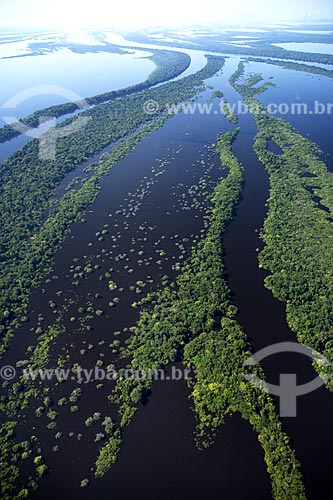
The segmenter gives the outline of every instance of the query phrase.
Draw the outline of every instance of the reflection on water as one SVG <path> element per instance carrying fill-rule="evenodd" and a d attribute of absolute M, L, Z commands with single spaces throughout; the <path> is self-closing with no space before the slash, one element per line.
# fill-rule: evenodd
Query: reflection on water
<path fill-rule="evenodd" d="M 83 98 L 129 86 L 145 80 L 155 67 L 154 63 L 146 57 L 152 54 L 146 51 L 132 50 L 130 54 L 96 53 L 76 54 L 67 49 L 62 49 L 56 52 L 49 54 L 9 59 L 0 59 L 0 75 L 6 75 L 6 84 L 0 85 L 0 126 L 4 124 L 1 114 L 9 114 L 1 109 L 4 103 L 18 93 L 35 86 L 57 85 L 76 93 Z M 15 108 L 14 113 L 10 110 L 18 118 L 25 116 L 34 111 L 48 106 L 67 102 L 66 98 L 60 96 L 40 93 L 37 97 L 31 97 Z"/>

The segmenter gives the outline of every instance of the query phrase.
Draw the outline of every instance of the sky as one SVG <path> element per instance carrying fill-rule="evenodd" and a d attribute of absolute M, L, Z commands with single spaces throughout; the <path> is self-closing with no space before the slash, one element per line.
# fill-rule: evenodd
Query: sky
<path fill-rule="evenodd" d="M 83 27 L 87 26 L 120 27 L 132 26 L 145 27 L 156 25 L 183 26 L 195 24 L 225 24 L 250 25 L 255 23 L 276 22 L 289 20 L 307 23 L 325 19 L 333 20 L 333 5 L 332 0 L 163 0 L 95 0 L 91 1 L 83 0 L 0 0 L 0 27 L 28 26 L 41 27 Z"/>

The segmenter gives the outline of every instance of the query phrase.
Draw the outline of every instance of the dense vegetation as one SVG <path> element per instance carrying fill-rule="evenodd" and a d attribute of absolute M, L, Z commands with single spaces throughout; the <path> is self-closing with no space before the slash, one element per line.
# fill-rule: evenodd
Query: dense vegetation
<path fill-rule="evenodd" d="M 51 106 L 37 111 L 22 119 L 16 124 L 15 128 L 11 125 L 6 125 L 0 129 L 0 143 L 5 142 L 20 135 L 20 130 L 25 130 L 26 127 L 31 128 L 37 128 L 45 117 L 49 118 L 57 118 L 74 112 L 83 107 L 94 105 L 109 101 L 147 89 L 150 87 L 174 78 L 184 72 L 190 64 L 190 58 L 187 54 L 179 52 L 163 50 L 154 50 L 154 54 L 149 58 L 154 62 L 156 66 L 155 70 L 151 73 L 145 81 L 125 88 L 108 92 L 87 98 L 82 102 L 78 103 L 72 102 Z"/>
<path fill-rule="evenodd" d="M 7 234 L 2 241 L 14 243 L 15 233 L 17 234 L 17 246 L 11 246 L 15 258 L 11 260 L 10 250 L 3 258 L 1 265 L 2 277 L 6 282 L 2 289 L 2 331 L 4 344 L 12 333 L 12 329 L 21 321 L 18 314 L 27 303 L 29 295 L 29 287 L 36 284 L 44 271 L 48 270 L 52 256 L 73 221 L 82 216 L 88 205 L 94 201 L 99 191 L 99 182 L 119 160 L 135 148 L 141 139 L 162 125 L 172 115 L 162 114 L 163 108 L 156 112 L 153 120 L 142 112 L 143 104 L 148 97 L 143 93 L 137 103 L 138 110 L 128 104 L 127 115 L 129 123 L 132 112 L 137 114 L 137 121 L 133 127 L 134 133 L 124 140 L 113 146 L 111 154 L 104 154 L 98 164 L 92 164 L 87 177 L 80 188 L 68 191 L 51 211 L 51 215 L 43 222 L 49 195 L 56 184 L 55 179 L 61 179 L 64 172 L 60 170 L 62 161 L 42 162 L 38 157 L 37 148 L 26 147 L 2 166 L 3 194 L 2 217 L 7 216 L 6 228 L 12 235 Z M 6 416 L 0 430 L 0 436 L 2 448 L 1 467 L 1 485 L 3 498 L 12 498 L 19 475 L 20 460 L 36 456 L 36 469 L 37 477 L 43 475 L 47 468 L 39 454 L 40 447 L 32 437 L 30 442 L 25 441 L 21 443 L 15 435 L 17 420 L 30 403 L 32 397 L 35 401 L 42 396 L 34 385 L 30 386 L 26 381 L 14 382 L 7 397 L 1 397 L 1 409 Z M 223 59 L 213 57 L 204 69 L 184 81 L 184 89 L 180 81 L 168 86 L 169 92 L 161 87 L 153 94 L 159 97 L 159 89 L 165 103 L 169 95 L 175 101 L 192 97 L 203 85 L 202 80 L 214 74 L 223 64 Z M 54 342 L 60 331 L 59 326 L 55 325 L 47 329 L 44 333 L 38 332 L 38 344 L 31 357 L 29 366 L 44 366 L 49 357 L 50 344 Z M 19 229 L 29 226 L 29 219 L 31 224 L 37 223 L 32 238 L 19 240 Z M 10 205 L 13 210 L 14 222 L 18 224 L 17 232 L 9 223 Z M 82 161 L 78 142 L 71 160 Z M 112 114 L 104 114 L 106 122 L 103 127 L 111 129 L 110 125 Z M 24 487 L 19 494 L 19 498 L 25 498 L 29 493 Z M 66 148 L 62 148 L 63 162 L 66 162 Z M 118 124 L 124 118 L 119 111 Z M 33 479 L 28 489 L 36 487 Z M 92 147 L 98 149 L 98 138 Z M 38 206 L 36 202 L 37 196 L 43 207 Z M 47 428 L 54 429 L 54 421 Z M 125 109 L 125 105 L 120 102 L 120 109 Z M 104 129 L 105 139 L 109 141 L 107 134 Z M 77 138 L 72 144 L 69 140 L 68 145 L 75 145 Z M 30 161 L 29 152 L 34 152 Z M 20 197 L 20 182 L 23 196 Z M 81 138 L 84 147 L 84 133 Z M 67 168 L 73 168 L 68 161 Z M 73 412 L 78 407 L 72 406 Z M 54 414 L 50 411 L 50 419 Z M 102 121 L 97 124 L 102 127 Z"/>
<path fill-rule="evenodd" d="M 196 375 L 192 383 L 192 395 L 194 402 L 194 408 L 197 415 L 199 437 L 203 447 L 209 446 L 217 429 L 224 421 L 225 416 L 239 412 L 252 426 L 264 451 L 264 457 L 272 483 L 272 497 L 277 500 L 290 500 L 306 498 L 298 463 L 287 435 L 283 432 L 281 424 L 277 416 L 276 409 L 268 394 L 254 387 L 249 383 L 244 381 L 244 363 L 252 354 L 241 326 L 236 321 L 228 318 L 222 318 L 221 327 L 218 331 L 205 332 L 185 346 L 185 361 L 188 365 L 194 367 Z M 258 368 L 257 377 L 264 378 L 262 371 Z"/>
<path fill-rule="evenodd" d="M 238 118 L 237 114 L 233 111 L 232 107 L 230 106 L 225 98 L 222 99 L 224 99 L 223 112 L 224 116 L 227 118 L 230 123 L 237 124 L 238 122 Z"/>
<path fill-rule="evenodd" d="M 241 193 L 243 179 L 242 168 L 232 152 L 232 144 L 237 135 L 238 129 L 218 137 L 217 148 L 226 177 L 222 178 L 222 171 L 210 202 L 210 209 L 205 235 L 193 251 L 175 282 L 171 283 L 167 275 L 163 277 L 160 291 L 148 295 L 139 303 L 140 317 L 123 353 L 131 369 L 147 372 L 179 361 L 196 370 L 190 384 L 197 421 L 197 444 L 208 448 L 225 416 L 238 412 L 249 422 L 258 436 L 272 484 L 273 497 L 277 500 L 306 499 L 298 462 L 278 419 L 275 407 L 269 396 L 245 381 L 244 373 L 255 374 L 265 379 L 261 367 L 244 367 L 244 363 L 251 355 L 251 348 L 239 323 L 234 319 L 237 311 L 231 300 L 231 294 L 224 276 L 222 239 Z M 9 210 L 13 210 L 13 225 L 23 231 L 23 237 L 7 222 L 5 236 L 2 241 L 6 260 L 0 263 L 7 309 L 3 311 L 3 331 L 10 334 L 21 305 L 27 303 L 30 286 L 36 284 L 49 265 L 51 257 L 72 222 L 82 215 L 98 194 L 100 180 L 149 133 L 163 124 L 170 115 L 163 114 L 168 104 L 193 97 L 202 85 L 202 81 L 220 68 L 223 63 L 220 58 L 210 58 L 206 68 L 187 79 L 121 99 L 117 108 L 117 102 L 100 105 L 90 111 L 92 119 L 83 131 L 59 142 L 57 159 L 51 163 L 39 160 L 37 149 L 26 148 L 11 158 L 0 173 L 4 181 L 4 216 L 9 217 Z M 25 385 L 22 380 L 14 383 L 8 399 L 1 397 L 1 408 L 8 418 L 0 428 L 2 497 L 7 500 L 13 498 L 14 484 L 18 483 L 20 461 L 30 458 L 35 466 L 37 477 L 42 477 L 47 471 L 36 436 L 32 436 L 30 441 L 21 441 L 15 436 L 16 418 L 33 400 L 38 402 L 41 396 L 34 386 Z M 103 442 L 96 463 L 95 476 L 103 476 L 117 459 L 124 432 L 141 403 L 146 400 L 152 388 L 152 380 L 135 378 L 118 380 L 115 390 L 110 399 L 119 406 L 118 424 L 108 416 L 103 423 L 105 434 L 96 434 Z M 296 148 L 288 156 L 288 147 L 303 148 L 304 154 L 299 160 L 311 162 L 311 168 L 320 172 L 322 164 L 314 155 L 314 146 L 303 138 L 304 144 L 286 123 L 267 122 L 268 136 L 258 134 L 256 145 L 264 160 L 278 158 L 268 150 L 266 142 L 277 135 L 284 133 L 285 174 L 295 160 Z M 53 206 L 49 197 L 62 178 L 91 151 L 97 151 L 112 138 L 121 138 L 127 136 L 112 148 L 111 153 L 104 155 L 98 165 L 94 164 L 80 188 L 69 191 Z M 65 331 L 58 323 L 38 333 L 37 347 L 29 353 L 29 366 L 41 368 L 48 365 L 50 346 Z M 285 182 L 281 204 L 274 200 L 273 220 L 272 233 L 277 239 L 279 223 L 291 215 L 278 213 L 286 199 L 292 208 L 294 192 L 289 195 L 286 190 L 295 184 L 292 174 Z M 249 81 L 239 85 L 236 80 L 243 75 L 243 64 L 232 80 L 248 101 L 254 103 L 256 94 L 264 91 L 268 84 L 254 89 L 253 85 L 262 80 L 261 75 L 252 75 Z M 56 429 L 55 419 L 58 413 L 47 396 L 35 413 L 47 411 L 49 429 Z M 326 176 L 320 177 L 323 182 L 322 205 L 317 203 L 317 209 L 325 205 L 332 212 L 331 185 Z M 146 99 L 156 100 L 160 106 L 154 115 L 143 116 L 142 109 Z M 313 187 L 315 195 L 320 192 L 316 179 L 301 176 L 302 186 Z M 84 421 L 87 428 L 92 426 L 102 415 L 95 413 Z M 74 404 L 79 397 L 80 388 L 67 399 Z M 28 498 L 28 491 L 24 486 L 16 498 Z M 109 279 L 108 284 L 111 293 L 118 285 Z M 22 182 L 22 197 L 15 183 Z M 76 404 L 69 407 L 71 412 L 79 411 Z M 86 487 L 90 480 L 82 479 L 81 486 Z M 66 404 L 66 397 L 62 397 L 57 405 Z M 281 241 L 273 243 L 283 252 Z M 78 275 L 84 274 L 80 266 L 76 266 Z M 136 125 L 131 129 L 131 112 Z M 272 172 L 281 167 L 277 160 Z M 34 487 L 34 480 L 29 480 L 29 489 Z M 257 116 L 257 122 L 269 118 Z M 33 154 L 31 162 L 26 152 Z M 292 251 L 301 251 L 296 245 Z M 96 315 L 104 313 L 97 308 Z M 49 211 L 47 221 L 42 222 Z M 319 270 L 327 272 L 327 266 Z M 314 217 L 310 222 L 318 223 Z M 66 160 L 69 153 L 72 160 Z"/>
<path fill-rule="evenodd" d="M 255 152 L 269 174 L 270 184 L 270 196 L 268 202 L 268 214 L 264 224 L 262 236 L 266 246 L 259 256 L 259 266 L 271 271 L 265 280 L 265 284 L 275 296 L 286 303 L 287 320 L 290 327 L 297 335 L 299 342 L 321 353 L 332 363 L 333 357 L 333 223 L 333 177 L 320 157 L 322 153 L 315 144 L 294 131 L 290 124 L 280 118 L 269 116 L 262 112 L 254 114 L 258 129 L 254 146 Z M 265 109 L 255 98 L 257 91 L 249 82 L 234 85 L 243 95 L 250 108 Z M 320 374 L 332 374 L 332 367 L 317 363 L 315 367 Z M 269 141 L 273 141 L 281 150 L 281 154 L 273 154 L 269 148 Z M 242 75 L 245 67 L 241 63 L 237 76 Z M 327 386 L 333 391 L 332 380 L 327 380 Z"/>
<path fill-rule="evenodd" d="M 271 477 L 274 498 L 281 500 L 304 499 L 305 495 L 298 463 L 287 437 L 282 430 L 274 405 L 268 395 L 244 381 L 244 363 L 251 353 L 241 326 L 233 318 L 237 311 L 230 301 L 230 291 L 224 278 L 223 253 L 221 238 L 227 224 L 230 220 L 241 192 L 243 179 L 242 168 L 232 153 L 232 143 L 237 134 L 237 129 L 219 137 L 217 146 L 221 159 L 222 166 L 229 169 L 228 176 L 219 182 L 211 199 L 210 223 L 206 235 L 192 251 L 192 256 L 185 264 L 176 282 L 168 285 L 160 292 L 149 296 L 141 302 L 141 306 L 151 302 L 151 307 L 143 307 L 138 324 L 123 354 L 132 359 L 128 368 L 148 373 L 151 369 L 156 370 L 183 359 L 188 366 L 195 367 L 195 379 L 191 380 L 192 394 L 198 421 L 198 437 L 204 447 L 209 446 L 216 430 L 227 414 L 237 411 L 253 425 L 264 451 L 268 471 Z M 152 381 L 145 378 L 118 379 L 115 391 L 111 399 L 119 404 L 120 423 L 105 446 L 101 448 L 96 464 L 96 477 L 103 476 L 117 459 L 124 427 L 129 424 L 139 405 L 146 397 L 152 387 Z M 257 374 L 263 377 L 262 370 L 255 368 Z"/>
<path fill-rule="evenodd" d="M 145 240 L 145 248 L 142 252 L 141 237 L 136 243 L 138 255 L 133 255 L 124 240 L 121 249 L 112 243 L 126 239 L 126 230 L 130 229 L 131 234 L 135 234 L 135 226 L 143 228 L 139 222 L 143 197 L 149 196 L 150 188 L 155 184 L 159 184 L 168 170 L 167 165 L 180 151 L 177 146 L 170 149 L 162 159 L 157 159 L 151 176 L 145 176 L 127 201 L 121 217 L 118 203 L 107 217 L 111 224 L 102 224 L 100 218 L 97 223 L 101 230 L 92 234 L 94 243 L 88 245 L 91 255 L 83 255 L 83 262 L 74 256 L 72 266 L 64 266 L 61 271 L 62 290 L 52 294 L 40 286 L 38 308 L 39 314 L 36 323 L 32 316 L 33 302 L 29 305 L 27 321 L 21 331 L 32 335 L 23 359 L 18 360 L 16 367 L 34 369 L 65 366 L 75 370 L 77 355 L 83 356 L 89 367 L 100 366 L 105 355 L 110 363 L 117 355 L 117 349 L 122 339 L 117 336 L 121 333 L 127 337 L 128 328 L 116 332 L 102 331 L 103 341 L 97 343 L 100 313 L 106 319 L 108 326 L 114 324 L 114 319 L 118 317 L 128 326 L 127 312 L 137 317 L 138 310 L 131 310 L 131 302 L 144 292 L 145 287 L 153 289 L 152 283 L 159 287 L 163 273 L 147 268 L 146 277 L 137 275 L 140 267 L 154 260 L 164 267 L 174 254 L 170 246 L 166 255 L 160 246 L 157 253 L 153 244 L 156 240 L 155 231 L 145 230 L 141 233 Z M 9 420 L 16 424 L 14 435 L 6 434 L 6 455 L 1 468 L 4 491 L 34 490 L 36 477 L 26 480 L 26 469 L 30 472 L 35 458 L 44 455 L 47 449 L 58 458 L 73 438 L 82 441 L 81 446 L 92 445 L 89 459 L 94 460 L 99 446 L 111 433 L 115 436 L 116 430 L 110 420 L 109 409 L 112 416 L 114 410 L 107 404 L 108 410 L 105 414 L 105 399 L 109 391 L 109 381 L 104 389 L 98 384 L 92 389 L 96 391 L 94 398 L 86 393 L 87 386 L 83 384 L 74 391 L 82 391 L 83 405 L 69 405 L 73 398 L 71 383 L 53 381 L 41 386 L 38 380 L 27 380 L 21 376 L 14 384 L 3 383 L 3 390 L 0 398 L 1 420 L 5 422 Z M 189 212 L 187 203 L 183 203 L 183 196 L 177 197 L 177 206 L 187 212 L 200 213 L 202 208 L 208 206 L 206 198 L 208 186 L 217 184 L 211 178 L 212 169 L 219 171 L 214 152 L 206 146 L 208 157 L 197 161 L 198 184 L 194 186 L 192 174 L 188 185 L 191 189 L 193 203 Z M 175 250 L 180 245 L 178 254 L 180 259 L 200 237 L 199 233 L 191 238 L 175 238 Z M 50 436 L 35 448 L 32 444 L 29 428 L 37 426 L 37 437 L 43 427 Z M 67 419 L 73 410 L 75 432 L 68 433 L 63 427 L 63 418 Z M 23 458 L 16 451 L 23 434 L 29 447 Z M 8 356 L 16 356 L 15 346 L 26 341 L 19 335 Z M 46 465 L 55 473 L 52 456 L 48 455 Z M 60 445 L 52 446 L 53 438 L 58 439 L 59 434 L 63 434 Z M 42 287 L 57 278 L 53 274 L 43 281 Z M 87 296 L 82 290 L 83 283 L 89 290 Z M 124 274 L 131 277 L 132 286 L 128 287 L 128 280 Z M 29 425 L 27 429 L 23 419 L 28 417 Z M 129 255 L 133 256 L 130 261 L 131 270 L 127 264 Z M 175 217 L 179 217 L 179 210 L 175 208 Z M 109 159 L 109 155 L 103 155 L 101 160 Z M 86 477 L 79 482 L 87 485 Z M 118 228 L 120 239 L 114 236 Z M 75 345 L 68 340 L 75 337 Z M 168 280 L 165 274 L 161 282 Z M 96 359 L 88 358 L 95 353 Z M 115 339 L 109 345 L 110 337 Z M 48 318 L 47 309 L 52 313 Z M 202 195 L 202 203 L 197 201 Z M 128 216 L 131 222 L 128 228 Z M 188 245 L 186 249 L 180 243 Z M 46 298 L 50 299 L 43 305 Z M 97 288 L 101 293 L 96 294 Z"/>
<path fill-rule="evenodd" d="M 271 57 L 290 60 L 312 62 L 316 62 L 324 64 L 333 64 L 333 55 L 298 51 L 287 50 L 273 44 L 281 42 L 293 41 L 292 34 L 288 32 L 288 38 L 285 40 L 282 31 L 275 38 L 271 32 L 265 40 L 265 33 L 259 32 L 261 41 L 255 41 L 251 47 L 243 46 L 227 43 L 226 34 L 206 37 L 201 34 L 197 37 L 191 37 L 191 49 L 198 50 L 202 50 L 224 54 L 236 54 L 250 56 L 258 56 Z M 152 43 L 152 40 L 147 33 L 137 33 L 131 33 L 126 35 L 127 39 L 135 42 L 146 43 Z M 189 48 L 185 40 L 181 42 L 178 37 L 174 41 L 156 40 L 154 38 L 154 42 L 162 46 L 169 46 L 181 48 Z M 326 37 L 321 43 L 331 43 L 331 37 Z M 313 39 L 307 37 L 307 41 L 313 42 Z M 172 33 L 167 33 L 168 38 L 172 37 Z M 304 41 L 301 38 L 296 41 Z M 248 41 L 248 44 L 252 42 Z"/>
<path fill-rule="evenodd" d="M 321 75 L 326 76 L 333 78 L 333 71 L 328 69 L 316 66 L 305 64 L 296 63 L 291 61 L 282 61 L 269 59 L 255 58 L 249 57 L 251 58 L 247 58 L 247 61 L 250 61 L 262 63 L 274 65 L 287 69 Z"/>
<path fill-rule="evenodd" d="M 196 73 L 181 80 L 175 81 L 103 104 L 97 106 L 83 113 L 89 120 L 84 128 L 74 134 L 58 139 L 56 160 L 44 160 L 39 157 L 39 142 L 35 139 L 9 158 L 0 166 L 1 194 L 1 212 L 2 232 L 0 238 L 1 257 L 0 266 L 0 283 L 4 292 L 1 297 L 0 312 L 2 336 L 8 337 L 12 334 L 11 325 L 12 321 L 27 304 L 30 286 L 37 284 L 43 268 L 61 239 L 62 224 L 55 226 L 53 217 L 43 224 L 43 219 L 47 210 L 53 205 L 52 196 L 54 189 L 68 172 L 111 143 L 134 132 L 140 127 L 161 116 L 169 104 L 192 98 L 203 86 L 203 80 L 215 74 L 223 66 L 224 58 L 207 56 L 207 65 Z M 85 183 L 85 191 L 80 190 L 76 193 L 69 193 L 68 197 L 75 196 L 75 203 L 68 202 L 65 218 L 68 226 L 69 220 L 73 221 L 77 215 L 77 203 L 87 206 L 92 196 L 85 194 L 97 179 L 94 177 Z M 154 114 L 144 113 L 144 105 L 147 100 L 154 100 L 158 104 Z M 79 203 L 76 197 L 82 194 L 82 198 Z M 165 115 L 160 124 L 171 115 Z M 63 123 L 68 124 L 71 120 Z"/>
<path fill-rule="evenodd" d="M 13 332 L 13 328 L 17 328 L 21 319 L 14 314 L 19 314 L 27 305 L 30 287 L 36 285 L 43 273 L 47 272 L 53 254 L 63 239 L 71 224 L 78 218 L 83 215 L 87 207 L 95 200 L 99 190 L 99 182 L 110 170 L 114 166 L 131 151 L 135 148 L 141 140 L 163 124 L 168 117 L 164 116 L 158 120 L 147 125 L 125 140 L 114 146 L 111 153 L 103 155 L 103 160 L 94 170 L 94 174 L 84 182 L 82 187 L 78 190 L 72 190 L 66 193 L 59 202 L 58 209 L 50 215 L 33 237 L 17 244 L 18 253 L 13 260 L 5 262 L 5 252 L 0 268 L 3 273 L 2 282 L 7 285 L 2 288 L 1 302 L 4 309 L 2 313 L 2 322 L 0 329 L 2 336 L 2 351 L 5 347 Z M 11 252 L 15 247 L 11 239 Z"/>

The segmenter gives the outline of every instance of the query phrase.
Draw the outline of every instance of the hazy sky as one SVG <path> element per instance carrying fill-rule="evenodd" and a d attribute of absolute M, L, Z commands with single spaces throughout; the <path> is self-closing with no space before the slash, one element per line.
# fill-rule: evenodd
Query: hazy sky
<path fill-rule="evenodd" d="M 138 26 L 163 25 L 177 26 L 194 24 L 225 23 L 250 24 L 257 22 L 295 20 L 301 22 L 308 22 L 323 19 L 333 19 L 333 11 L 332 0 L 162 0 L 95 0 L 91 1 L 81 0 L 0 0 L 0 26 L 16 26 L 20 25 L 35 26 L 72 26 L 76 27 L 87 25 L 119 26 L 134 25 Z"/>

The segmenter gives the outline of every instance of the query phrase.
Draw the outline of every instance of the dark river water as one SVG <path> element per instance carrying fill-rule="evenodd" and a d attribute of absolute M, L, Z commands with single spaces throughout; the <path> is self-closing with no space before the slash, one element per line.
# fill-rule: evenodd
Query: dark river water
<path fill-rule="evenodd" d="M 285 305 L 273 298 L 272 293 L 263 286 L 263 281 L 266 274 L 264 270 L 258 268 L 257 249 L 263 246 L 258 237 L 258 229 L 262 227 L 266 211 L 265 205 L 268 192 L 268 177 L 252 150 L 253 137 L 252 132 L 253 128 L 252 117 L 244 116 L 240 120 L 241 131 L 235 145 L 235 153 L 245 166 L 245 183 L 242 200 L 239 204 L 236 218 L 230 225 L 224 239 L 224 247 L 226 251 L 225 261 L 229 284 L 234 294 L 234 301 L 239 309 L 238 319 L 245 329 L 255 351 L 272 344 L 285 341 L 296 341 L 295 336 L 288 327 L 285 317 Z M 330 465 L 333 440 L 333 432 L 331 424 L 331 416 L 333 409 L 333 396 L 323 387 L 312 393 L 297 399 L 297 418 L 283 418 L 283 423 L 292 440 L 293 445 L 301 462 L 308 498 L 315 499 L 330 499 L 333 482 Z M 298 385 L 314 379 L 316 374 L 311 366 L 311 360 L 299 354 L 285 353 L 272 356 L 262 361 L 269 382 L 279 384 L 279 374 L 296 373 Z M 326 152 L 332 154 L 332 147 L 329 135 L 324 127 L 319 129 L 317 121 L 317 129 L 313 125 L 314 139 Z M 299 132 L 303 132 L 305 119 L 301 116 L 292 116 L 290 120 Z M 301 76 L 298 88 L 300 92 L 308 92 L 306 85 L 306 77 Z M 298 84 L 289 77 L 284 90 L 293 82 L 292 92 Z M 277 103 L 284 102 L 280 97 L 276 97 L 272 88 L 271 99 L 275 98 Z M 308 85 L 314 85 L 311 76 L 308 80 Z M 272 101 L 265 95 L 265 104 Z"/>
<path fill-rule="evenodd" d="M 125 329 L 137 321 L 139 311 L 130 307 L 136 296 L 128 288 L 138 280 L 151 280 L 146 289 L 156 289 L 163 274 L 175 276 L 178 262 L 189 254 L 190 244 L 196 242 L 204 230 L 204 197 L 197 196 L 197 205 L 188 193 L 201 180 L 204 190 L 211 190 L 221 175 L 218 158 L 206 146 L 215 142 L 217 134 L 234 128 L 218 111 L 218 102 L 214 99 L 214 112 L 208 115 L 177 115 L 148 137 L 103 180 L 100 195 L 85 217 L 85 223 L 75 223 L 55 258 L 54 270 L 49 280 L 33 291 L 29 311 L 29 322 L 24 331 L 19 331 L 6 358 L 7 364 L 24 357 L 27 346 L 35 341 L 35 334 L 28 329 L 35 328 L 37 314 L 42 311 L 46 324 L 51 323 L 54 315 L 48 304 L 51 299 L 59 306 L 68 305 L 63 321 L 67 329 L 65 338 L 60 338 L 53 353 L 55 360 L 65 346 L 72 362 L 93 367 L 97 359 L 116 363 L 117 355 L 106 346 L 117 337 L 122 343 L 127 334 Z M 60 409 L 56 424 L 64 436 L 58 441 L 54 441 L 54 432 L 46 429 L 47 417 L 35 418 L 33 404 L 20 429 L 22 436 L 33 433 L 37 426 L 43 454 L 52 472 L 41 480 L 39 490 L 31 496 L 35 499 L 51 498 L 141 500 L 221 499 L 239 500 L 248 499 L 265 500 L 271 498 L 270 484 L 261 449 L 251 426 L 237 415 L 227 418 L 210 450 L 198 451 L 194 442 L 195 423 L 186 381 L 155 382 L 149 402 L 140 408 L 127 430 L 118 461 L 105 477 L 95 481 L 90 470 L 98 448 L 93 436 L 101 430 L 84 427 L 84 420 L 95 411 L 112 416 L 116 410 L 107 401 L 110 385 L 97 390 L 93 383 L 84 386 L 79 412 L 73 415 Z M 261 228 L 267 211 L 268 177 L 252 150 L 255 126 L 251 115 L 240 115 L 241 130 L 234 146 L 236 154 L 245 166 L 245 187 L 236 214 L 225 235 L 224 242 L 227 277 L 239 310 L 238 320 L 244 328 L 255 351 L 276 342 L 296 340 L 286 323 L 284 304 L 277 301 L 262 284 L 266 273 L 258 268 L 257 249 L 262 247 L 257 230 Z M 333 485 L 331 467 L 333 396 L 323 388 L 297 400 L 297 417 L 282 420 L 300 460 L 309 498 L 319 500 L 330 499 Z M 315 378 L 315 373 L 308 359 L 299 355 L 285 354 L 272 356 L 263 361 L 268 381 L 278 383 L 280 373 L 297 373 L 298 384 Z M 309 100 L 313 99 L 311 75 L 292 72 L 292 78 L 279 77 L 283 70 L 254 64 L 252 71 L 265 67 L 282 90 L 270 89 L 270 98 L 283 102 L 291 84 Z M 93 320 L 93 332 L 83 332 L 68 319 L 77 313 L 77 307 L 91 300 L 106 313 Z M 242 98 L 228 85 L 228 78 L 237 68 L 238 58 L 229 58 L 222 74 L 206 82 L 222 91 L 231 104 Z M 115 291 L 121 301 L 108 312 L 109 295 L 98 274 L 107 270 L 111 265 L 119 288 L 124 288 L 124 292 Z M 326 153 L 333 154 L 329 130 L 330 117 L 323 116 L 320 130 L 314 126 L 307 129 Z M 89 261 L 101 267 L 78 286 L 73 285 L 70 267 Z M 75 384 L 66 382 L 55 389 L 51 396 L 55 401 L 74 388 Z M 143 188 L 146 193 L 135 216 L 129 215 L 128 206 L 136 204 Z M 306 128 L 302 117 L 286 116 L 301 133 Z M 107 225 L 109 235 L 100 242 L 95 234 Z M 89 488 L 79 489 L 80 481 L 86 477 L 92 480 Z M 84 357 L 79 353 L 89 342 L 95 346 Z M 317 88 L 329 89 L 328 79 L 321 78 Z M 134 258 L 139 250 L 144 254 L 142 265 Z M 158 261 L 155 252 L 163 249 L 166 255 Z M 51 451 L 55 444 L 59 444 L 59 452 Z M 125 258 L 115 259 L 120 253 L 127 253 Z M 77 440 L 77 433 L 83 433 L 83 439 Z M 129 275 L 124 263 L 133 271 Z M 67 437 L 69 432 L 74 432 L 74 438 Z M 200 97 L 204 101 L 210 91 Z M 328 99 L 326 91 L 320 97 Z"/>

